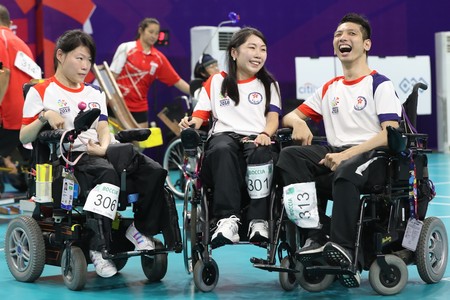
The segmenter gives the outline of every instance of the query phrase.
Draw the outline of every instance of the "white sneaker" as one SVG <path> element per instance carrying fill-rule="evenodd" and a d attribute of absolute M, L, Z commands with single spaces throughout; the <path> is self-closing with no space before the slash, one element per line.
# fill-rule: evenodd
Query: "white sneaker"
<path fill-rule="evenodd" d="M 268 227 L 268 222 L 264 220 L 259 219 L 255 219 L 250 222 L 249 227 L 249 240 L 251 243 L 266 242 L 269 240 Z"/>
<path fill-rule="evenodd" d="M 126 232 L 126 236 L 128 240 L 130 240 L 135 246 L 137 250 L 153 250 L 155 249 L 155 245 L 154 241 L 150 238 L 140 233 L 135 227 L 133 222 L 128 228 Z"/>
<path fill-rule="evenodd" d="M 238 231 L 239 231 L 238 222 L 239 224 L 240 219 L 233 215 L 228 218 L 220 219 L 217 224 L 217 228 L 212 237 L 211 241 L 213 248 L 215 248 L 223 245 L 228 244 L 238 243 L 240 239 Z"/>
<path fill-rule="evenodd" d="M 101 252 L 97 251 L 90 250 L 89 252 L 91 261 L 94 265 L 97 274 L 102 277 L 107 278 L 114 276 L 117 272 L 117 269 L 114 263 L 110 260 L 104 259 L 102 256 Z"/>

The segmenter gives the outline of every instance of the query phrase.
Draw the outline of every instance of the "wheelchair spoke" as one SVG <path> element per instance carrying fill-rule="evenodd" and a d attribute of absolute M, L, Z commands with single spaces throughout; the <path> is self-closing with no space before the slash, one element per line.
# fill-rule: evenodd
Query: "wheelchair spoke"
<path fill-rule="evenodd" d="M 10 238 L 11 244 L 11 249 L 14 248 L 15 248 L 19 245 L 20 235 L 20 231 L 19 233 L 16 229 L 16 231 L 13 231 Z"/>
<path fill-rule="evenodd" d="M 442 255 L 442 250 L 443 252 L 442 245 L 443 242 L 440 235 L 436 232 L 430 236 L 429 254 L 430 262 L 431 266 L 435 266 L 440 262 Z"/>

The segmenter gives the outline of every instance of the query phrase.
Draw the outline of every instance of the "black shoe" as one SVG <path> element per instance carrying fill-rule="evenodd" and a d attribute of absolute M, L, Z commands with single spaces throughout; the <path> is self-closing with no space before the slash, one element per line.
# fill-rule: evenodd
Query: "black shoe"
<path fill-rule="evenodd" d="M 323 251 L 325 260 L 326 260 L 329 265 L 336 266 L 347 267 L 351 265 L 352 264 L 353 256 L 350 251 L 343 247 L 337 244 L 332 242 L 329 242 L 325 244 Z"/>
<path fill-rule="evenodd" d="M 299 255 L 314 254 L 323 252 L 324 246 L 324 245 L 313 239 L 309 238 L 308 238 L 303 246 L 297 253 Z"/>
<path fill-rule="evenodd" d="M 322 244 L 315 240 L 310 238 L 308 238 L 305 243 L 303 247 L 299 250 L 297 252 L 295 255 L 298 261 L 303 263 L 307 263 L 316 259 L 322 256 L 324 247 L 323 244 Z"/>

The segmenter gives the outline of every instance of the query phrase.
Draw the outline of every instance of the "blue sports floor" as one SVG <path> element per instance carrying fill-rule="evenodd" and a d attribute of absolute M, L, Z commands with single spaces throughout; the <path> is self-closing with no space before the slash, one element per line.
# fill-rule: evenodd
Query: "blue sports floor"
<path fill-rule="evenodd" d="M 333 299 L 337 297 L 344 297 L 348 299 L 361 299 L 382 298 L 372 288 L 368 280 L 368 272 L 364 271 L 362 277 L 361 287 L 353 289 L 343 288 L 337 280 L 328 290 L 318 293 L 310 293 L 299 288 L 289 292 L 284 291 L 281 287 L 278 280 L 278 273 L 266 271 L 254 268 L 248 259 L 252 257 L 266 257 L 266 250 L 255 246 L 247 245 L 226 246 L 213 251 L 213 256 L 218 265 L 220 274 L 218 284 L 212 292 L 204 293 L 196 290 L 192 277 L 185 272 L 183 258 L 183 254 L 170 253 L 168 257 L 168 270 L 166 276 L 159 283 L 148 283 L 140 265 L 140 259 L 136 257 L 130 258 L 127 264 L 120 273 L 109 279 L 97 277 L 92 265 L 88 266 L 88 281 L 83 291 L 75 292 L 67 289 L 62 279 L 60 267 L 46 266 L 41 277 L 35 283 L 25 283 L 17 282 L 11 275 L 5 262 L 4 245 L 4 237 L 8 221 L 15 216 L 0 215 L 0 299 L 25 299 L 29 297 L 34 300 L 43 299 L 61 300 L 66 299 L 74 300 L 95 299 L 180 299 L 316 299 Z M 436 187 L 437 195 L 430 205 L 428 211 L 428 216 L 437 216 L 442 220 L 449 231 L 450 225 L 450 154 L 429 154 L 429 164 L 430 176 Z M 442 281 L 436 284 L 425 284 L 419 277 L 416 266 L 412 265 L 408 267 L 409 273 L 408 282 L 401 294 L 395 295 L 395 299 L 447 299 L 450 288 L 450 270 L 448 266 Z M 176 205 L 180 214 L 182 210 L 182 201 L 180 199 Z"/>

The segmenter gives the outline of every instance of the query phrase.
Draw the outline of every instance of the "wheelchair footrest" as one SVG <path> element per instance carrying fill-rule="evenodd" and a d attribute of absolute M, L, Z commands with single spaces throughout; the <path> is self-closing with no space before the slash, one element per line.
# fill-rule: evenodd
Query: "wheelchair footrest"
<path fill-rule="evenodd" d="M 253 264 L 254 267 L 272 272 L 272 271 L 277 272 L 284 272 L 294 274 L 300 272 L 297 270 L 288 268 L 275 265 L 263 264 L 255 264 L 257 263 Z"/>
<path fill-rule="evenodd" d="M 108 253 L 108 251 L 104 256 L 103 254 L 103 258 L 108 259 L 113 259 L 127 258 L 137 256 L 153 256 L 161 254 L 166 254 L 170 252 L 171 252 L 171 250 L 165 249 L 155 249 L 153 250 L 136 250 L 130 251 L 120 252 L 113 254 Z"/>
<path fill-rule="evenodd" d="M 351 267 L 349 268 L 342 268 L 338 266 L 331 266 L 325 265 L 327 266 L 305 266 L 306 271 L 312 275 L 317 274 L 317 275 L 324 274 L 347 275 L 354 275 L 356 271 L 357 270 L 353 271 Z"/>

